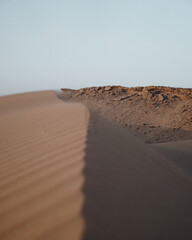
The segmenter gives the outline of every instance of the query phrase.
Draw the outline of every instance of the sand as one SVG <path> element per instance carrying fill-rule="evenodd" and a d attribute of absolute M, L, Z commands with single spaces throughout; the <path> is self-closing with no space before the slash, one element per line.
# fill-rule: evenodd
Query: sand
<path fill-rule="evenodd" d="M 1 140 L 0 149 L 1 156 L 0 163 L 0 239 L 16 239 L 20 240 L 35 239 L 64 239 L 77 239 L 82 234 L 84 227 L 84 222 L 81 212 L 84 200 L 84 196 L 81 190 L 84 182 L 84 177 L 82 173 L 84 166 L 85 146 L 88 124 L 89 114 L 87 110 L 83 105 L 77 104 L 66 104 L 58 99 L 53 92 L 38 92 L 34 93 L 23 94 L 0 98 L 0 106 L 1 110 L 0 125 Z"/>
<path fill-rule="evenodd" d="M 192 175 L 189 169 L 192 154 L 190 142 L 179 144 L 175 147 L 152 145 L 147 144 L 135 137 L 128 131 L 102 118 L 79 103 L 66 103 L 57 98 L 54 92 L 48 91 L 14 95 L 0 98 L 0 208 L 0 240 L 7 240 L 52 239 L 57 240 L 94 240 L 161 239 L 192 239 Z"/>

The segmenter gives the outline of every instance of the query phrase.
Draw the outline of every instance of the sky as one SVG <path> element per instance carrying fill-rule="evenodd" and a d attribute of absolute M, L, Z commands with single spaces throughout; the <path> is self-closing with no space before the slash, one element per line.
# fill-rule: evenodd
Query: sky
<path fill-rule="evenodd" d="M 160 85 L 178 87 L 192 87 L 192 0 L 32 0 L 0 0 L 0 96 L 4 95 L 29 91 L 66 88 L 72 88 L 76 89 L 84 87 L 109 85 L 136 86 Z"/>

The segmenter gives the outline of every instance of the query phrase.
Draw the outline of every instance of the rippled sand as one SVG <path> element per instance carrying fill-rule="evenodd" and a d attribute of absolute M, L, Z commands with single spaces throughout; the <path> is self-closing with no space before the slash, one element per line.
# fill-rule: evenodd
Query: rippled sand
<path fill-rule="evenodd" d="M 7 240 L 62 240 L 88 240 L 167 239 L 192 239 L 192 170 L 191 165 L 192 153 L 189 142 L 175 145 L 148 145 L 133 136 L 127 131 L 103 119 L 89 111 L 84 105 L 66 103 L 57 98 L 54 92 L 46 91 L 14 95 L 0 98 L 0 240 Z"/>

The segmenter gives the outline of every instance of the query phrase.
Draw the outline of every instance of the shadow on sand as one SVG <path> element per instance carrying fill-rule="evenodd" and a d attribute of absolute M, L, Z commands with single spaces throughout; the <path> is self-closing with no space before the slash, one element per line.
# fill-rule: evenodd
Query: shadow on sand
<path fill-rule="evenodd" d="M 179 168 L 165 156 L 148 145 L 135 138 L 123 129 L 99 117 L 93 113 L 90 113 L 90 121 L 87 142 L 84 173 L 85 182 L 82 190 L 85 197 L 85 200 L 82 212 L 85 222 L 85 230 L 81 240 L 129 240 L 140 239 L 155 240 L 180 239 L 192 240 L 192 177 L 183 170 Z"/>

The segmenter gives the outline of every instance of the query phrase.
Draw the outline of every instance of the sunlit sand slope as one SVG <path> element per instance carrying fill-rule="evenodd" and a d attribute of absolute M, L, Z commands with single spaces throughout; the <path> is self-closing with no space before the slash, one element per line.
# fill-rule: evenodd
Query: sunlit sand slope
<path fill-rule="evenodd" d="M 48 91 L 14 95 L 0 98 L 0 162 L 0 240 L 7 240 L 51 239 L 59 240 L 60 239 L 80 239 L 84 229 L 84 222 L 81 216 L 81 211 L 84 200 L 81 190 L 84 183 L 84 179 L 82 172 L 84 165 L 83 159 L 85 154 L 85 146 L 89 114 L 87 110 L 83 105 L 77 104 L 67 104 L 58 99 L 54 92 Z"/>

